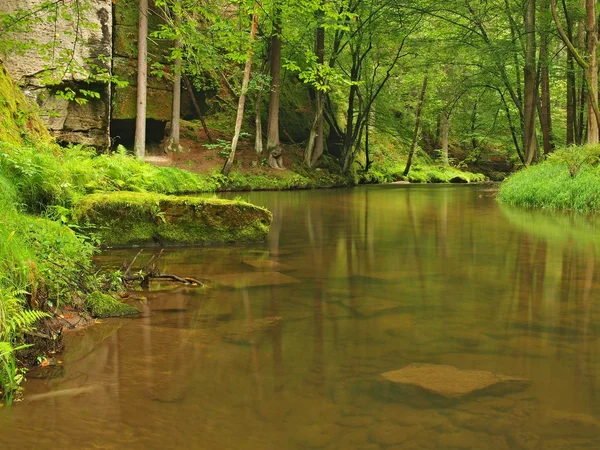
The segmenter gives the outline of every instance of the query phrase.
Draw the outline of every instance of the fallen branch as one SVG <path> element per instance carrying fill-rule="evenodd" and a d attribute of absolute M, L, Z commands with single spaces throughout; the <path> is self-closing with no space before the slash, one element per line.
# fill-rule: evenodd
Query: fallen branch
<path fill-rule="evenodd" d="M 204 286 L 203 283 L 193 278 L 187 277 L 182 277 L 172 274 L 161 273 L 156 264 L 163 254 L 162 248 L 158 254 L 154 254 L 143 268 L 132 274 L 132 266 L 142 252 L 142 250 L 140 250 L 132 262 L 128 264 L 124 262 L 123 267 L 125 267 L 123 278 L 123 283 L 127 286 L 133 282 L 139 281 L 143 288 L 147 288 L 151 280 L 166 280 L 192 286 Z"/>

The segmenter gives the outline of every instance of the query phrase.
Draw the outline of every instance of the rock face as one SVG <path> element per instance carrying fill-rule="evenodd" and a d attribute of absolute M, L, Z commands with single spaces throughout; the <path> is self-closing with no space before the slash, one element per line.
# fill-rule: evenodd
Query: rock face
<path fill-rule="evenodd" d="M 272 220 L 272 214 L 265 209 L 243 202 L 228 200 L 170 196 L 157 194 L 126 192 L 115 192 L 106 194 L 94 194 L 83 197 L 75 207 L 75 217 L 81 225 L 93 225 L 97 230 L 103 245 L 112 246 L 158 245 L 162 246 L 175 245 L 197 245 L 213 243 L 246 242 L 255 242 L 265 240 Z"/>
<path fill-rule="evenodd" d="M 9 51 L 3 63 L 10 74 L 28 98 L 40 106 L 40 116 L 57 141 L 79 143 L 106 149 L 112 137 L 115 142 L 127 145 L 134 131 L 133 122 L 136 116 L 138 0 L 88 0 L 80 3 L 79 12 L 72 2 L 58 2 L 57 21 L 42 20 L 25 29 L 3 36 L 3 41 L 32 45 L 26 52 Z M 159 79 L 149 74 L 148 81 L 148 101 L 147 118 L 161 122 L 164 131 L 164 124 L 171 119 L 172 85 L 166 78 Z M 49 2 L 45 0 L 0 0 L 0 12 L 36 11 Z M 169 66 L 167 58 L 172 42 L 159 39 L 149 39 L 150 64 L 157 62 Z M 149 33 L 158 30 L 161 22 L 154 0 L 149 0 Z M 122 88 L 104 81 L 109 75 L 129 84 Z M 54 94 L 67 89 L 80 101 L 67 100 Z M 183 96 L 182 112 L 191 111 L 187 96 Z M 99 93 L 99 98 L 83 95 L 83 90 Z M 42 10 L 40 17 L 51 17 L 53 13 Z M 164 136 L 150 136 L 149 140 L 158 142 Z M 90 73 L 98 75 L 91 80 Z"/>
<path fill-rule="evenodd" d="M 415 363 L 399 370 L 382 373 L 383 378 L 393 383 L 406 386 L 418 387 L 430 393 L 449 399 L 460 399 L 475 394 L 501 394 L 521 390 L 527 387 L 531 382 L 526 379 L 513 377 L 485 371 L 461 370 L 453 366 L 429 364 L 419 364 Z"/>
<path fill-rule="evenodd" d="M 112 0 L 89 0 L 86 7 L 82 6 L 80 20 L 64 17 L 59 12 L 56 22 L 43 20 L 32 25 L 32 29 L 5 36 L 2 38 L 35 45 L 24 53 L 12 51 L 5 59 L 4 63 L 12 77 L 21 87 L 26 96 L 37 103 L 40 107 L 42 118 L 51 132 L 58 140 L 101 146 L 108 144 L 109 100 L 108 84 L 89 83 L 88 71 L 111 73 L 112 50 Z M 46 0 L 0 0 L 0 10 L 6 12 L 21 10 L 32 11 L 39 9 Z M 101 98 L 87 98 L 87 103 L 83 104 L 56 97 L 54 93 L 68 87 L 79 96 L 80 89 L 98 92 Z M 78 12 L 70 4 L 63 6 L 69 14 L 76 16 Z"/>

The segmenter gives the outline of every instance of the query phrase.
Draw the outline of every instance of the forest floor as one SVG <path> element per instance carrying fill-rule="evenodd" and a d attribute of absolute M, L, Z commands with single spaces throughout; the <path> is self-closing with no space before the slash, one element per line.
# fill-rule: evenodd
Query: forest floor
<path fill-rule="evenodd" d="M 360 170 L 348 175 L 343 175 L 334 158 L 325 155 L 319 160 L 315 169 L 308 169 L 303 166 L 304 145 L 300 143 L 282 143 L 284 165 L 285 169 L 274 169 L 268 166 L 266 151 L 258 155 L 254 149 L 254 138 L 247 133 L 238 143 L 234 165 L 232 171 L 227 179 L 220 180 L 219 190 L 269 190 L 329 187 L 362 184 L 387 183 L 403 181 L 421 183 L 457 182 L 462 183 L 487 181 L 491 177 L 454 167 L 442 167 L 423 153 L 422 157 L 417 157 L 408 177 L 402 176 L 406 158 L 388 143 L 374 146 L 371 169 L 367 172 Z M 213 122 L 207 118 L 211 140 L 197 121 L 182 121 L 180 151 L 165 153 L 161 150 L 165 146 L 158 146 L 147 154 L 145 161 L 158 166 L 174 167 L 205 176 L 219 174 L 230 151 L 231 135 L 223 130 L 227 127 L 220 121 Z M 504 177 L 506 172 L 499 176 Z"/>

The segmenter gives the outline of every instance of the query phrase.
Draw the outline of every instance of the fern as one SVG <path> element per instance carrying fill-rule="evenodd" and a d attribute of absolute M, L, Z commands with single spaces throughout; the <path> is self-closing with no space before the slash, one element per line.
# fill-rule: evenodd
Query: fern
<path fill-rule="evenodd" d="M 6 326 L 7 332 L 11 334 L 21 333 L 29 331 L 32 329 L 34 324 L 39 320 L 45 318 L 50 317 L 50 315 L 42 311 L 36 310 L 23 310 L 15 314 L 7 321 Z"/>
<path fill-rule="evenodd" d="M 23 369 L 18 369 L 14 355 L 16 351 L 17 351 L 30 346 L 31 345 L 22 345 L 15 348 L 8 342 L 0 342 L 0 400 L 4 399 L 7 404 L 11 404 L 15 394 L 22 390 L 21 385 L 25 379 Z"/>

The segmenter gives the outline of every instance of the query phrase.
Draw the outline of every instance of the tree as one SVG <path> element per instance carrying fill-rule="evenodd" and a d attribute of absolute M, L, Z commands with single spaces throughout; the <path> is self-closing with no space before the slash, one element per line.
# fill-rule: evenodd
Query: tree
<path fill-rule="evenodd" d="M 171 119 L 171 127 L 168 147 L 170 151 L 180 151 L 180 126 L 181 104 L 181 92 L 182 70 L 181 43 L 180 37 L 178 36 L 175 41 L 173 49 L 175 53 L 175 58 L 173 68 L 173 97 Z M 174 18 L 176 30 L 180 24 L 180 13 L 175 11 L 175 18 Z"/>
<path fill-rule="evenodd" d="M 271 76 L 268 112 L 267 139 L 267 151 L 269 154 L 268 163 L 272 168 L 283 169 L 283 159 L 279 133 L 279 115 L 281 84 L 281 53 L 282 49 L 281 34 L 281 7 L 278 1 L 275 1 L 273 9 L 273 30 L 270 42 L 270 51 L 269 56 Z"/>
<path fill-rule="evenodd" d="M 137 157 L 144 159 L 145 155 L 146 121 L 147 82 L 147 47 L 148 25 L 148 0 L 140 0 L 139 5 L 138 51 L 137 97 L 136 120 L 134 151 Z"/>
<path fill-rule="evenodd" d="M 587 54 L 584 58 L 574 45 L 572 41 L 565 32 L 558 16 L 556 5 L 556 0 L 550 0 L 552 13 L 559 35 L 576 61 L 585 72 L 585 79 L 587 87 L 588 108 L 587 142 L 590 144 L 597 144 L 600 139 L 599 131 L 600 117 L 600 111 L 598 105 L 598 35 L 596 11 L 594 0 L 585 0 L 587 44 Z"/>
<path fill-rule="evenodd" d="M 413 157 L 415 153 L 418 143 L 419 135 L 421 127 L 421 116 L 426 94 L 427 88 L 428 78 L 426 75 L 423 80 L 422 88 L 421 89 L 417 106 L 415 125 L 411 145 L 409 151 L 406 167 L 405 168 L 403 174 L 404 177 L 408 176 L 412 163 Z"/>
<path fill-rule="evenodd" d="M 251 71 L 255 37 L 258 26 L 258 21 L 259 3 L 257 2 L 254 6 L 252 21 L 249 39 L 249 48 L 244 71 L 241 92 L 239 98 L 237 112 L 234 135 L 232 141 L 230 154 L 222 170 L 222 173 L 227 176 L 231 170 L 235 157 L 238 142 L 241 131 L 242 124 L 244 113 L 244 109 Z"/>

